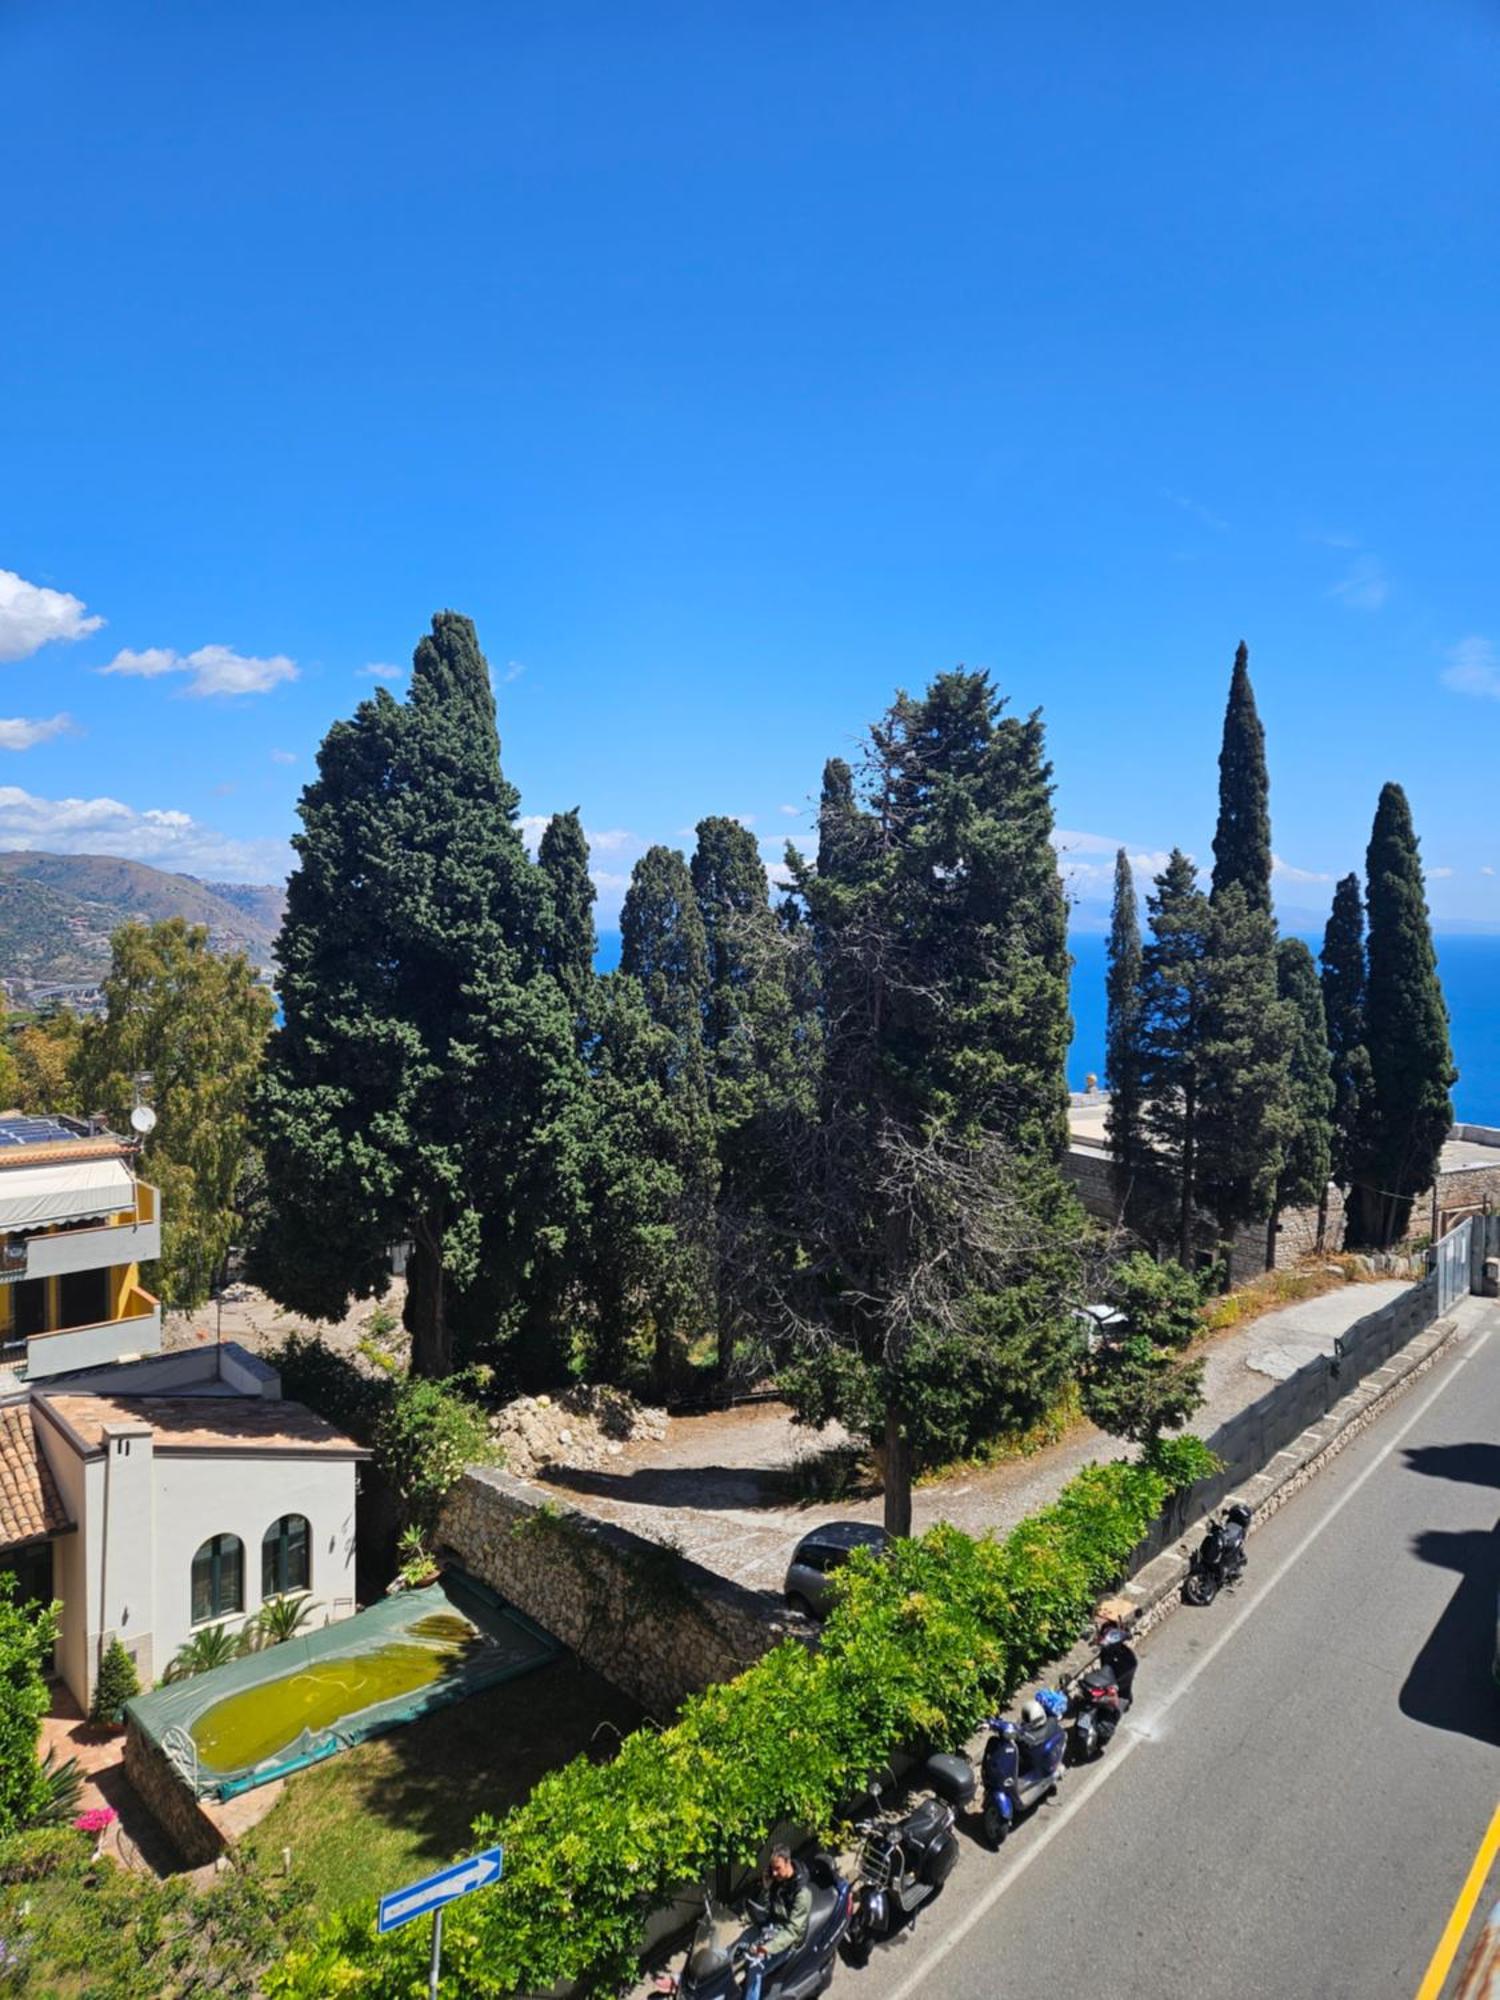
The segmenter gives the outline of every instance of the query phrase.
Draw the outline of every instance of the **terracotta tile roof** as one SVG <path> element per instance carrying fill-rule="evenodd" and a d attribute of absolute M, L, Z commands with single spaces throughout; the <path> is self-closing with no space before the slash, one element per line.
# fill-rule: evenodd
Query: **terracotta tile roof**
<path fill-rule="evenodd" d="M 105 1425 L 149 1425 L 157 1451 L 210 1450 L 368 1456 L 355 1442 L 305 1406 L 292 1401 L 251 1397 L 108 1397 L 99 1395 L 51 1393 L 37 1396 L 91 1449 L 101 1445 Z"/>
<path fill-rule="evenodd" d="M 72 1526 L 50 1469 L 36 1441 L 29 1407 L 23 1402 L 0 1407 L 0 1548 L 13 1547 L 64 1531 Z"/>

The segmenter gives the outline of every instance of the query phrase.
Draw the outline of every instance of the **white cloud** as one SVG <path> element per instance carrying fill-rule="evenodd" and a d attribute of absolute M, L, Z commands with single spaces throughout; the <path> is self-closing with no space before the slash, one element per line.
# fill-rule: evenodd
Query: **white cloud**
<path fill-rule="evenodd" d="M 183 693 L 196 697 L 258 695 L 299 676 L 295 662 L 285 655 L 262 657 L 241 655 L 223 645 L 207 645 L 183 656 L 167 648 L 153 648 L 140 651 L 125 649 L 98 671 L 102 674 L 152 679 L 178 673 L 190 676 Z"/>
<path fill-rule="evenodd" d="M 1379 561 L 1372 555 L 1362 554 L 1356 557 L 1345 576 L 1330 587 L 1329 595 L 1339 598 L 1349 608 L 1364 611 L 1374 611 L 1381 608 L 1389 596 L 1390 584 Z"/>
<path fill-rule="evenodd" d="M 359 676 L 371 678 L 386 682 L 393 682 L 402 679 L 407 669 L 400 666 L 388 663 L 376 662 L 367 665 L 357 670 Z"/>
<path fill-rule="evenodd" d="M 1429 868 L 1426 872 L 1428 879 L 1450 879 L 1456 871 L 1450 866 L 1438 866 Z"/>
<path fill-rule="evenodd" d="M 1441 677 L 1444 685 L 1457 692 L 1500 699 L 1500 652 L 1492 641 L 1475 633 L 1466 637 L 1449 649 L 1449 662 Z"/>
<path fill-rule="evenodd" d="M 505 671 L 498 678 L 502 684 L 510 683 L 519 679 L 527 670 L 525 663 L 515 659 L 507 660 Z"/>
<path fill-rule="evenodd" d="M 181 810 L 160 807 L 139 810 L 111 797 L 47 799 L 13 786 L 0 786 L 0 848 L 8 851 L 35 848 L 68 853 L 95 853 L 141 860 L 162 867 L 231 880 L 282 880 L 292 859 L 287 844 L 278 840 L 238 840 L 203 825 Z"/>
<path fill-rule="evenodd" d="M 72 730 L 72 719 L 67 713 L 60 713 L 49 718 L 0 718 L 0 749 L 22 751 Z"/>
<path fill-rule="evenodd" d="M 616 828 L 596 831 L 586 828 L 585 834 L 591 850 L 607 853 L 619 853 L 632 846 L 639 847 L 641 843 L 639 837 L 631 831 Z"/>
<path fill-rule="evenodd" d="M 1491 865 L 1485 864 L 1480 867 L 1479 873 L 1484 876 L 1493 877 L 1496 873 L 1496 869 Z"/>
<path fill-rule="evenodd" d="M 778 809 L 781 814 L 790 817 L 800 817 L 804 811 L 803 807 L 790 804 L 781 804 Z"/>
<path fill-rule="evenodd" d="M 1307 870 L 1290 864 L 1278 856 L 1273 855 L 1272 870 L 1273 878 L 1279 881 L 1301 884 L 1327 884 L 1335 879 L 1331 873 Z"/>
<path fill-rule="evenodd" d="M 629 887 L 630 875 L 624 872 L 591 870 L 591 877 L 596 893 L 595 916 L 598 923 L 609 929 L 618 921 L 625 894 Z"/>
<path fill-rule="evenodd" d="M 296 753 L 280 748 L 273 748 L 270 753 L 271 761 L 283 765 L 295 764 L 298 760 Z"/>
<path fill-rule="evenodd" d="M 14 572 L 0 569 L 0 663 L 25 659 L 45 645 L 57 641 L 75 641 L 98 631 L 105 622 L 101 616 L 87 616 L 84 602 L 70 594 L 30 583 Z"/>

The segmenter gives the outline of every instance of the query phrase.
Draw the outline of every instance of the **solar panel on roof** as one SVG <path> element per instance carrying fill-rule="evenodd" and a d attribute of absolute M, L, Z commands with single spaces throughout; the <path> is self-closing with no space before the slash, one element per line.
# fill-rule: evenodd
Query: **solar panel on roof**
<path fill-rule="evenodd" d="M 0 1120 L 0 1146 L 15 1147 L 71 1140 L 79 1134 L 57 1119 L 48 1117 L 21 1117 Z"/>

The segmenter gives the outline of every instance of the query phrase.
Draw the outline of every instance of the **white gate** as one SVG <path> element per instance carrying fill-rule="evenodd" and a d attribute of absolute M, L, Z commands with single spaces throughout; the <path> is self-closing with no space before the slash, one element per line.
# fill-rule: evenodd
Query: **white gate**
<path fill-rule="evenodd" d="M 1467 1218 L 1441 1238 L 1434 1250 L 1435 1268 L 1438 1280 L 1438 1314 L 1445 1313 L 1470 1290 L 1470 1261 L 1473 1218 Z"/>

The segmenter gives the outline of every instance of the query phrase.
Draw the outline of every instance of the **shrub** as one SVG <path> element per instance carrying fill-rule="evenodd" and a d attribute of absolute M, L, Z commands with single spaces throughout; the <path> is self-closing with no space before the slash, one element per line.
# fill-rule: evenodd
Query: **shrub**
<path fill-rule="evenodd" d="M 317 1605 L 308 1591 L 279 1596 L 265 1601 L 251 1622 L 254 1634 L 254 1644 L 258 1647 L 280 1644 L 294 1637 L 304 1628 Z"/>
<path fill-rule="evenodd" d="M 199 1629 L 180 1647 L 169 1663 L 163 1677 L 165 1682 L 172 1683 L 221 1666 L 250 1650 L 254 1634 L 249 1626 L 235 1632 L 227 1624 L 219 1623 Z"/>
<path fill-rule="evenodd" d="M 48 1803 L 49 1787 L 36 1754 L 41 1724 L 50 1704 L 45 1674 L 56 1639 L 59 1606 L 28 1605 L 17 1601 L 18 1581 L 12 1573 L 0 1572 L 0 1835 L 32 1824 Z"/>
<path fill-rule="evenodd" d="M 124 1703 L 140 1692 L 139 1678 L 133 1660 L 117 1636 L 110 1640 L 102 1661 L 89 1714 L 89 1723 L 101 1728 L 117 1725 L 121 1720 Z"/>
<path fill-rule="evenodd" d="M 84 1784 L 84 1774 L 76 1758 L 70 1757 L 58 1763 L 55 1747 L 49 1750 L 41 1766 L 42 1783 L 37 1804 L 28 1823 L 35 1827 L 53 1827 L 71 1824 L 78 1811 Z"/>
<path fill-rule="evenodd" d="M 956 1745 L 1000 1702 L 1077 1637 L 1100 1593 L 1117 1579 L 1170 1492 L 1202 1475 L 1212 1461 L 1199 1440 L 1160 1440 L 1141 1462 L 1088 1467 L 1052 1505 L 1002 1540 L 970 1538 L 947 1524 L 895 1546 L 882 1561 L 859 1551 L 836 1579 L 836 1603 L 817 1652 L 787 1640 L 741 1675 L 686 1702 L 673 1728 L 634 1732 L 607 1766 L 581 1759 L 544 1779 L 524 1804 L 501 1820 L 477 1821 L 475 1839 L 504 1842 L 507 1877 L 498 1887 L 447 1912 L 444 1941 L 454 1984 L 475 2000 L 495 2000 L 573 1980 L 612 1990 L 632 1977 L 644 1917 L 720 1861 L 748 1859 L 782 1821 L 826 1833 L 872 1772 L 901 1746 Z M 378 1941 L 367 1917 L 345 1913 L 267 1975 L 266 1991 L 281 2000 L 357 1991 L 364 2000 L 397 2000 L 419 1990 L 427 1939 L 403 1934 Z"/>

